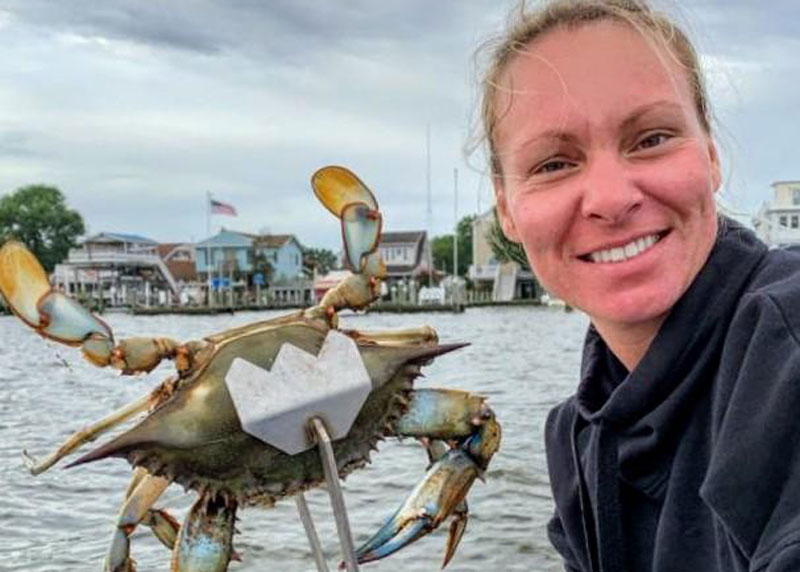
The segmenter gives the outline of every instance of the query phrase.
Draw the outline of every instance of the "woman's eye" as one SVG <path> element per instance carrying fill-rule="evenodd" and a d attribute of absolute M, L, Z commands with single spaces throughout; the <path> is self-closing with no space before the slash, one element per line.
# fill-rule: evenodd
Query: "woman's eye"
<path fill-rule="evenodd" d="M 655 147 L 660 145 L 667 141 L 670 137 L 670 135 L 666 133 L 654 133 L 637 142 L 635 149 L 647 149 Z"/>
<path fill-rule="evenodd" d="M 537 167 L 534 172 L 536 174 L 544 174 L 556 172 L 564 169 L 569 167 L 571 165 L 567 161 L 561 160 L 551 160 Z"/>

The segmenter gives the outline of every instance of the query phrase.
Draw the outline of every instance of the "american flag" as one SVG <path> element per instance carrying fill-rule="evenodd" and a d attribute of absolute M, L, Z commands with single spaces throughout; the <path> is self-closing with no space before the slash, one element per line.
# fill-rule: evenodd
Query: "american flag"
<path fill-rule="evenodd" d="M 237 216 L 236 209 L 230 204 L 219 201 L 212 199 L 210 199 L 211 214 L 227 215 L 232 216 Z"/>

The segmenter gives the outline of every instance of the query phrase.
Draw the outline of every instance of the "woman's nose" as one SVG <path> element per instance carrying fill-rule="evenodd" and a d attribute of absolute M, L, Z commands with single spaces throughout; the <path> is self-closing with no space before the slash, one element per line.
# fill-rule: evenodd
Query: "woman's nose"
<path fill-rule="evenodd" d="M 627 218 L 640 209 L 643 201 L 643 196 L 642 192 L 631 176 L 619 157 L 599 157 L 594 159 L 586 173 L 582 198 L 581 210 L 584 217 L 598 222 L 614 225 L 624 222 Z"/>

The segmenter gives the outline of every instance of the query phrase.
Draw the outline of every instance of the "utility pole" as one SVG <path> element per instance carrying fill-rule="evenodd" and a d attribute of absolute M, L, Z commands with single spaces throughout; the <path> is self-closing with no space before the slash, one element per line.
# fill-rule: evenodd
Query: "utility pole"
<path fill-rule="evenodd" d="M 427 215 L 426 219 L 427 233 L 427 251 L 428 275 L 429 279 L 428 286 L 433 288 L 433 269 L 431 243 L 432 211 L 431 182 L 431 164 L 430 141 L 430 123 L 426 123 L 426 178 L 427 200 Z"/>
<path fill-rule="evenodd" d="M 454 167 L 454 229 L 453 252 L 453 257 L 454 261 L 453 266 L 453 274 L 456 279 L 458 276 L 458 221 L 458 169 Z"/>

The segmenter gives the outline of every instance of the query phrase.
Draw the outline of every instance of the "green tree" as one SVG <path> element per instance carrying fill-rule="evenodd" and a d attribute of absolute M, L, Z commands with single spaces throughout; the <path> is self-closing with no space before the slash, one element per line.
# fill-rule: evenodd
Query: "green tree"
<path fill-rule="evenodd" d="M 337 264 L 337 257 L 332 251 L 322 248 L 303 248 L 303 266 L 305 271 L 309 276 L 313 274 L 313 269 L 316 268 L 319 274 L 326 274 L 331 270 L 335 268 Z"/>
<path fill-rule="evenodd" d="M 458 275 L 465 276 L 472 261 L 472 224 L 475 218 L 472 214 L 464 217 L 459 221 L 457 226 L 458 238 Z M 453 235 L 449 234 L 432 238 L 431 247 L 434 264 L 434 267 L 448 273 L 452 273 L 453 265 Z"/>
<path fill-rule="evenodd" d="M 496 258 L 501 262 L 506 262 L 510 261 L 517 262 L 525 270 L 530 270 L 530 266 L 525 252 L 521 245 L 508 239 L 503 232 L 495 208 L 494 211 L 494 221 L 487 235 L 487 239 L 492 250 Z"/>
<path fill-rule="evenodd" d="M 46 185 L 30 185 L 18 189 L 0 198 L 0 242 L 14 238 L 25 244 L 37 257 L 46 271 L 51 272 L 57 263 L 61 262 L 67 257 L 69 249 L 76 246 L 78 237 L 85 233 L 84 221 L 77 211 L 68 208 L 63 195 L 58 188 Z"/>
<path fill-rule="evenodd" d="M 274 273 L 274 268 L 271 263 L 267 259 L 265 252 L 258 252 L 254 255 L 253 262 L 253 274 L 261 273 L 266 284 L 271 284 Z"/>

